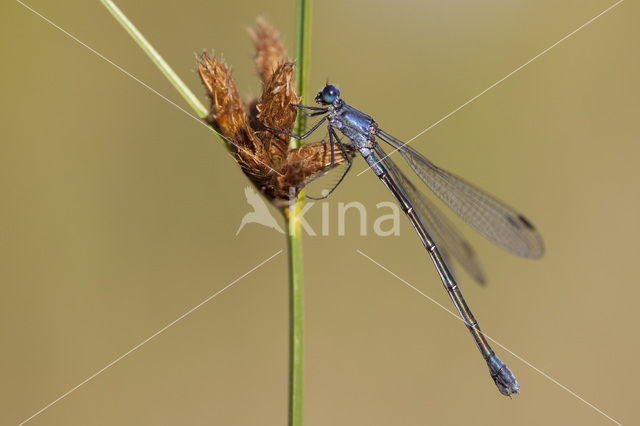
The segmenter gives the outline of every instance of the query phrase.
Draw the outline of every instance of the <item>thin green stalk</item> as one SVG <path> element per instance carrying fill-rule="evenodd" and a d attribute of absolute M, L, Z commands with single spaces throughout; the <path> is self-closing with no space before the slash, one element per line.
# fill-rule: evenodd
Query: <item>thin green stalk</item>
<path fill-rule="evenodd" d="M 290 283 L 290 360 L 289 405 L 289 426 L 302 426 L 302 392 L 303 316 L 302 271 L 302 247 L 299 214 L 302 208 L 303 194 L 301 193 L 294 200 L 285 213 L 288 221 L 288 236 Z M 187 102 L 199 117 L 205 118 L 209 111 L 196 97 L 161 56 L 115 4 L 112 0 L 100 0 L 101 2 L 144 51 Z M 309 66 L 310 38 L 310 18 L 311 0 L 297 0 L 296 21 L 295 56 L 296 63 L 295 76 L 297 93 L 306 100 L 308 91 L 307 87 Z M 298 114 L 294 130 L 296 135 L 304 134 L 305 120 L 304 114 Z M 290 144 L 291 149 L 299 147 L 299 140 L 292 138 Z M 219 133 L 219 138 L 226 143 Z"/>
<path fill-rule="evenodd" d="M 296 13 L 295 63 L 296 61 L 295 76 L 297 94 L 302 97 L 303 101 L 308 104 L 308 83 L 310 50 L 310 34 L 311 0 L 297 0 Z M 306 116 L 303 114 L 298 114 L 294 130 L 294 133 L 299 136 L 304 133 L 306 121 Z M 300 147 L 300 141 L 291 137 L 290 146 L 293 149 Z"/>
<path fill-rule="evenodd" d="M 209 111 L 198 99 L 174 71 L 170 66 L 147 40 L 120 9 L 110 0 L 100 0 L 105 7 L 123 27 L 165 76 L 198 116 L 203 119 L 208 115 Z M 232 145 L 225 139 L 218 130 L 212 127 L 217 136 L 228 148 L 232 150 Z"/>
<path fill-rule="evenodd" d="M 290 345 L 289 368 L 289 418 L 288 425 L 293 426 L 302 426 L 303 388 L 303 289 L 302 266 L 302 250 L 301 229 L 299 214 L 302 207 L 302 197 L 298 197 L 290 204 L 288 212 L 288 243 L 290 278 Z"/>
<path fill-rule="evenodd" d="M 167 63 L 117 6 L 110 0 L 100 0 L 101 2 L 137 43 L 178 91 L 200 117 L 203 118 L 208 114 L 208 110 L 195 96 Z"/>
<path fill-rule="evenodd" d="M 301 227 L 299 216 L 302 207 L 304 194 L 301 192 L 289 208 L 288 217 L 288 237 L 290 280 L 290 349 L 289 372 L 289 426 L 302 426 L 303 392 L 303 295 Z M 296 9 L 295 61 L 296 61 L 295 75 L 297 94 L 307 101 L 310 47 L 310 28 L 311 0 L 297 0 Z M 305 118 L 304 114 L 298 114 L 294 131 L 297 136 L 304 134 L 305 124 Z M 300 146 L 300 141 L 292 137 L 289 145 L 293 149 Z"/>

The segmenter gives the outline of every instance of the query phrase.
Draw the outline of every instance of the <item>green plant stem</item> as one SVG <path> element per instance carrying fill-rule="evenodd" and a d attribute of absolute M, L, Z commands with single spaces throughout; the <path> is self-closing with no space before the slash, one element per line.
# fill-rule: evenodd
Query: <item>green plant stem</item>
<path fill-rule="evenodd" d="M 209 111 L 198 99 L 163 58 L 132 23 L 120 9 L 110 0 L 100 0 L 105 7 L 123 27 L 165 76 L 198 116 L 203 119 L 208 115 Z M 210 127 L 216 134 L 218 138 L 230 151 L 234 151 L 235 147 L 223 137 L 219 130 L 212 126 Z"/>
<path fill-rule="evenodd" d="M 298 96 L 301 96 L 304 103 L 308 104 L 308 81 L 309 69 L 310 47 L 310 34 L 311 0 L 297 0 L 296 13 L 295 64 L 295 75 L 296 87 Z M 306 122 L 306 116 L 303 114 L 298 114 L 296 120 L 294 133 L 299 136 L 304 133 Z M 291 138 L 290 145 L 291 148 L 298 148 L 301 142 L 295 138 Z"/>
<path fill-rule="evenodd" d="M 198 99 L 162 57 L 125 15 L 111 0 L 100 0 L 105 7 L 123 27 L 165 76 L 198 116 L 203 119 L 208 115 L 209 111 Z M 211 128 L 217 136 L 220 141 L 224 143 L 229 150 L 233 151 L 234 147 L 222 135 L 217 129 L 212 126 Z"/>
<path fill-rule="evenodd" d="M 301 426 L 302 422 L 303 318 L 302 259 L 301 227 L 299 216 L 303 202 L 302 191 L 285 212 L 288 223 L 288 238 L 290 281 L 290 351 L 289 374 L 289 426 Z M 195 96 L 167 63 L 117 6 L 110 0 L 99 0 L 137 43 L 182 96 L 200 118 L 205 118 L 209 111 Z M 310 46 L 310 18 L 311 0 L 297 0 L 296 19 L 295 57 L 296 63 L 295 76 L 297 93 L 306 101 L 307 97 L 308 70 Z M 294 129 L 296 135 L 304 134 L 305 120 L 304 114 L 298 114 Z M 289 146 L 294 149 L 300 146 L 300 140 L 292 138 Z M 216 132 L 221 140 L 226 144 L 220 134 Z"/>
<path fill-rule="evenodd" d="M 301 229 L 299 215 L 303 203 L 302 197 L 298 197 L 292 203 L 288 212 L 288 243 L 290 278 L 290 344 L 289 367 L 289 426 L 302 426 L 303 364 L 303 290 L 302 267 L 302 252 Z"/>
<path fill-rule="evenodd" d="M 117 6 L 110 0 L 100 0 L 101 2 L 114 17 L 123 27 L 149 57 L 189 104 L 196 113 L 203 119 L 208 114 L 208 110 L 195 96 L 167 63 Z"/>
<path fill-rule="evenodd" d="M 303 394 L 303 300 L 302 255 L 301 226 L 299 218 L 299 214 L 302 208 L 304 196 L 302 190 L 297 198 L 291 203 L 288 213 L 288 237 L 290 280 L 290 347 L 289 370 L 289 426 L 302 426 Z M 311 0 L 297 0 L 296 9 L 295 61 L 296 61 L 295 75 L 297 94 L 306 101 L 308 92 L 309 57 L 310 53 L 310 26 Z M 293 133 L 299 136 L 304 133 L 305 125 L 305 115 L 298 113 Z M 300 147 L 300 141 L 291 137 L 290 148 L 294 149 Z"/>

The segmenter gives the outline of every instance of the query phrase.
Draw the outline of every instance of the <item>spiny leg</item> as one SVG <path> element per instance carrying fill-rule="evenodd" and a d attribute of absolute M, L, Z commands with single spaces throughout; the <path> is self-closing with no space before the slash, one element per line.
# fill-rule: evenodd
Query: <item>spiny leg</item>
<path fill-rule="evenodd" d="M 327 111 L 322 110 L 324 111 L 311 112 L 307 112 L 303 110 L 300 110 L 300 112 L 304 114 L 307 117 L 313 117 L 318 116 L 324 114 L 326 114 Z"/>
<path fill-rule="evenodd" d="M 316 107 L 306 106 L 297 104 L 293 104 L 293 106 L 297 107 L 300 111 L 302 113 L 306 116 L 311 117 L 321 115 L 328 112 L 329 110 L 328 108 Z M 306 110 L 312 111 L 314 112 L 309 112 Z"/>
<path fill-rule="evenodd" d="M 329 136 L 330 154 L 330 164 L 328 168 L 317 174 L 313 176 L 305 182 L 296 185 L 296 188 L 300 188 L 305 186 L 313 181 L 318 178 L 322 176 L 332 169 L 335 165 L 335 155 L 334 142 L 332 138 L 331 132 L 332 126 L 328 125 Z"/>
<path fill-rule="evenodd" d="M 343 144 L 331 125 L 328 125 L 331 153 L 331 159 L 329 167 L 306 181 L 296 186 L 296 188 L 304 187 L 316 179 L 322 176 L 331 170 L 335 165 L 335 159 L 334 136 L 338 145 L 348 164 L 347 168 L 338 181 L 330 191 L 323 196 L 318 198 L 307 196 L 309 199 L 319 200 L 327 198 L 339 185 L 349 171 L 352 165 L 352 161 Z M 311 135 L 329 116 L 325 116 L 319 121 L 308 131 L 304 134 L 299 136 L 277 129 L 268 126 L 264 126 L 268 129 L 294 138 L 300 140 L 304 139 Z M 298 107 L 303 114 L 310 117 L 316 116 L 324 114 L 328 111 L 328 108 L 315 107 L 296 104 L 293 105 Z M 304 111 L 305 108 L 316 112 L 310 113 Z"/>
<path fill-rule="evenodd" d="M 352 160 L 348 154 L 344 145 L 341 141 L 337 134 L 332 126 L 328 126 L 330 144 L 332 151 L 332 159 L 330 168 L 326 169 L 322 174 L 326 173 L 334 167 L 333 149 L 334 143 L 334 139 L 340 149 L 346 160 L 348 164 L 347 168 L 341 176 L 338 181 L 329 192 L 320 197 L 316 197 L 306 196 L 309 198 L 315 200 L 319 200 L 326 199 L 341 183 L 345 177 L 348 173 L 352 165 Z M 311 179 L 304 184 L 310 183 L 309 182 L 314 179 Z M 318 177 L 322 175 L 318 175 Z"/>
<path fill-rule="evenodd" d="M 308 131 L 304 134 L 300 136 L 295 135 L 284 131 L 267 126 L 264 126 L 268 129 L 288 136 L 296 139 L 301 140 L 306 138 L 312 134 L 325 120 L 327 120 L 328 116 L 325 116 L 319 121 Z"/>

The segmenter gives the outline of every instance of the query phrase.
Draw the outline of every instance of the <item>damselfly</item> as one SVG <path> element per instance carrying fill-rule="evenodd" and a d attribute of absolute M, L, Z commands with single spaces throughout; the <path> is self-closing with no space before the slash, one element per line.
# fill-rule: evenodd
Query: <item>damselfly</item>
<path fill-rule="evenodd" d="M 519 391 L 519 385 L 513 374 L 492 350 L 465 301 L 450 269 L 447 265 L 449 255 L 454 256 L 477 281 L 483 282 L 484 278 L 473 251 L 469 245 L 448 220 L 412 183 L 380 147 L 378 140 L 384 141 L 400 153 L 415 173 L 433 193 L 466 222 L 480 233 L 508 251 L 523 257 L 536 258 L 542 256 L 544 249 L 541 237 L 530 221 L 513 209 L 476 187 L 437 166 L 407 145 L 382 130 L 372 118 L 347 104 L 341 99 L 339 90 L 335 86 L 327 84 L 316 96 L 315 101 L 322 106 L 310 106 L 296 105 L 302 113 L 308 116 L 323 116 L 321 120 L 302 136 L 288 135 L 303 140 L 327 121 L 332 161 L 336 145 L 348 161 L 348 166 L 336 185 L 326 196 L 335 189 L 350 169 L 352 162 L 343 143 L 337 134 L 336 129 L 349 139 L 351 147 L 358 150 L 369 166 L 392 193 L 412 224 L 429 254 L 445 287 L 487 364 L 492 378 L 502 394 L 508 396 Z"/>

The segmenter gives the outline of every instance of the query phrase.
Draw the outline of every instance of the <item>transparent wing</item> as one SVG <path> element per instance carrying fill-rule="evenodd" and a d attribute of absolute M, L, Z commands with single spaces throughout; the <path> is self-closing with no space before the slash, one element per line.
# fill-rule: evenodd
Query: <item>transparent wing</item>
<path fill-rule="evenodd" d="M 399 151 L 412 169 L 431 190 L 440 199 L 459 216 L 477 231 L 508 251 L 523 257 L 536 258 L 542 256 L 544 249 L 542 238 L 533 225 L 523 215 L 480 189 L 456 176 L 436 166 L 418 152 L 383 131 L 379 130 L 377 135 L 383 140 Z"/>
<path fill-rule="evenodd" d="M 393 178 L 399 185 L 404 195 L 410 202 L 437 245 L 446 257 L 453 256 L 462 266 L 478 283 L 482 284 L 486 282 L 484 274 L 472 247 L 452 223 L 446 217 L 437 206 L 425 197 L 390 159 L 386 157 L 386 153 L 377 145 L 376 152 Z M 450 265 L 448 259 L 444 260 Z"/>

